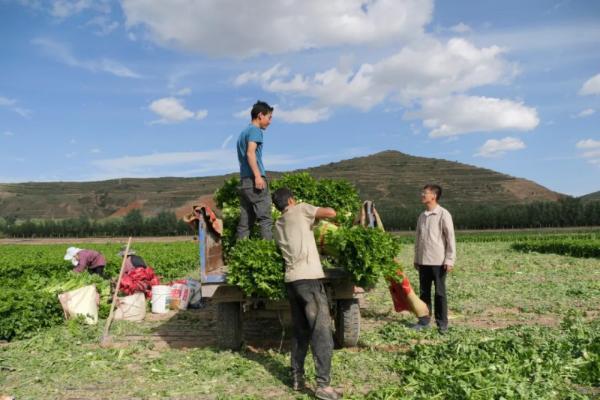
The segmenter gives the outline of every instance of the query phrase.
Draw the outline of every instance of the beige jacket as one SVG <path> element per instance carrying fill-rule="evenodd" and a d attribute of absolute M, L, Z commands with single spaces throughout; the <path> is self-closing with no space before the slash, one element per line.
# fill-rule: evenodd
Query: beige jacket
<path fill-rule="evenodd" d="M 456 258 L 456 249 L 455 236 L 452 218 L 449 212 L 439 205 L 431 211 L 425 211 L 419 216 L 416 229 L 416 233 L 414 263 L 420 265 L 436 266 L 447 265 L 454 266 Z"/>

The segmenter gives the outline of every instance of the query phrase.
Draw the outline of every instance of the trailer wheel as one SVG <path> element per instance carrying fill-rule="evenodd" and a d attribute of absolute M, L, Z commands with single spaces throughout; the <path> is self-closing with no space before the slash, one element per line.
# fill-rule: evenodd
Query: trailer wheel
<path fill-rule="evenodd" d="M 340 300 L 337 300 L 337 308 L 335 318 L 335 340 L 338 347 L 353 347 L 357 345 L 360 332 L 360 311 L 358 299 L 344 299 Z"/>
<path fill-rule="evenodd" d="M 239 350 L 242 344 L 242 330 L 241 307 L 239 302 L 217 303 L 217 318 L 216 325 L 217 343 L 219 348 L 227 350 Z"/>

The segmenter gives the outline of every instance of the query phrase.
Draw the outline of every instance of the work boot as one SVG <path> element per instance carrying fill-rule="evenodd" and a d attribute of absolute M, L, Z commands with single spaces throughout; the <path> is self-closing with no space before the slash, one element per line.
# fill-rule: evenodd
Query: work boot
<path fill-rule="evenodd" d="M 315 396 L 317 399 L 324 400 L 338 400 L 340 397 L 336 391 L 330 386 L 326 386 L 328 387 L 319 387 L 315 392 Z"/>

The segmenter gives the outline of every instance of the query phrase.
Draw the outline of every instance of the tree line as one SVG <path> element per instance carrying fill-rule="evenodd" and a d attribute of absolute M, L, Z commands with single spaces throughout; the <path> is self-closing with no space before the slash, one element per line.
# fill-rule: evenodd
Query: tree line
<path fill-rule="evenodd" d="M 443 204 L 452 213 L 455 229 L 508 229 L 589 226 L 600 226 L 600 201 L 582 201 L 576 198 L 564 198 L 556 202 L 538 202 L 508 206 Z M 122 219 L 92 220 L 86 217 L 73 218 L 60 220 L 18 221 L 13 217 L 6 217 L 0 221 L 0 231 L 6 237 L 48 237 L 125 236 L 163 236 L 186 235 L 194 233 L 188 224 L 179 219 L 171 212 L 162 212 L 153 217 L 144 217 L 139 210 L 133 210 Z M 382 208 L 378 209 L 387 230 L 414 230 L 418 216 L 423 211 L 423 207 L 415 205 L 414 207 L 394 208 Z"/>
<path fill-rule="evenodd" d="M 162 212 L 153 217 L 144 217 L 139 210 L 133 210 L 121 219 L 94 220 L 84 217 L 55 220 L 42 220 L 36 221 L 30 220 L 18 221 L 13 217 L 5 217 L 4 221 L 0 221 L 0 230 L 6 237 L 75 237 L 98 236 L 102 237 L 121 236 L 169 236 L 193 234 L 191 227 L 183 221 L 177 218 L 173 212 Z"/>
<path fill-rule="evenodd" d="M 441 204 L 452 213 L 455 229 L 508 229 L 531 228 L 588 226 L 600 226 L 600 201 L 585 201 L 575 198 L 564 198 L 556 202 L 536 202 L 528 204 L 522 204 L 505 206 L 485 205 L 479 205 Z M 414 230 L 419 215 L 423 210 L 423 206 L 415 206 L 406 208 L 387 208 L 378 210 L 387 230 Z"/>

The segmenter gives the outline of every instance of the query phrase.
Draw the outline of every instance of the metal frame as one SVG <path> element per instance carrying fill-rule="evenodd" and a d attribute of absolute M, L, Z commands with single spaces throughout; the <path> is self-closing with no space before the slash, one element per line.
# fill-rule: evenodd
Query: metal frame
<path fill-rule="evenodd" d="M 224 274 L 207 275 L 206 270 L 207 259 L 206 255 L 207 249 L 207 241 L 206 224 L 203 213 L 200 211 L 200 215 L 198 227 L 199 254 L 200 264 L 200 269 L 201 283 L 226 283 L 226 275 Z"/>

